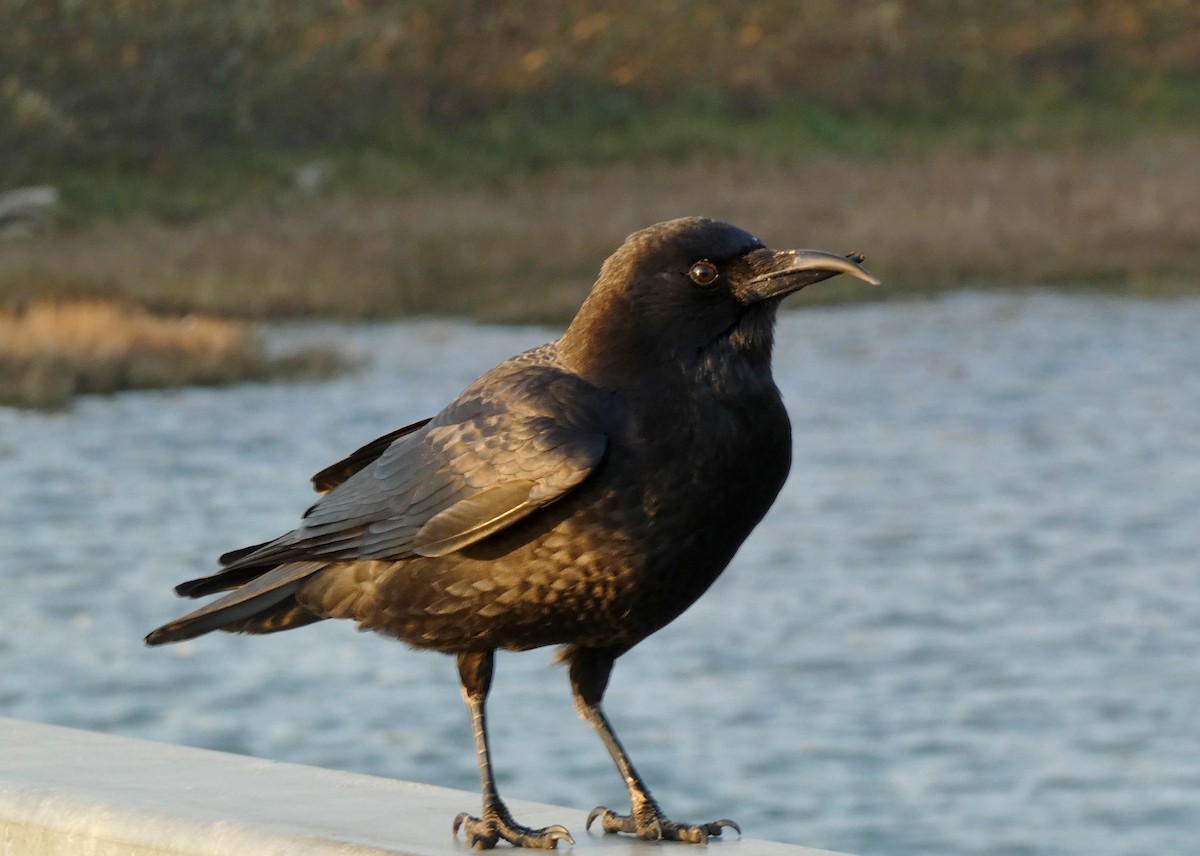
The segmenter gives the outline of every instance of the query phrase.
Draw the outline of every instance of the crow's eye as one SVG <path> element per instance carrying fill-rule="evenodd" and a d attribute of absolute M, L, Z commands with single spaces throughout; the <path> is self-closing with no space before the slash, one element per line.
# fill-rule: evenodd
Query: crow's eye
<path fill-rule="evenodd" d="M 705 286 L 711 285 L 719 277 L 719 272 L 716 266 L 712 263 L 708 261 L 699 261 L 692 265 L 688 272 L 689 278 L 698 285 Z"/>

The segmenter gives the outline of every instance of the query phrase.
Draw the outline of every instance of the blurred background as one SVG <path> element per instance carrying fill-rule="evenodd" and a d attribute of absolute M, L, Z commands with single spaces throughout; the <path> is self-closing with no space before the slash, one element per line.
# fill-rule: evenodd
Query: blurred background
<path fill-rule="evenodd" d="M 366 318 L 412 312 L 464 312 L 483 318 L 562 320 L 572 313 L 601 260 L 630 230 L 689 211 L 728 217 L 777 242 L 833 246 L 863 243 L 896 292 L 986 282 L 1052 283 L 1153 291 L 1193 288 L 1199 264 L 1200 5 L 1192 0 L 942 3 L 931 0 L 756 2 L 372 2 L 365 0 L 273 2 L 4 0 L 0 13 L 0 188 L 49 185 L 58 191 L 54 235 L 4 246 L 0 294 L 113 293 L 167 309 L 203 309 L 241 316 L 317 313 Z"/>
<path fill-rule="evenodd" d="M 474 759 L 451 661 L 332 625 L 261 639 L 219 637 L 147 652 L 140 636 L 178 611 L 170 585 L 209 572 L 218 553 L 286 531 L 309 501 L 305 477 L 376 435 L 431 413 L 493 362 L 556 335 L 624 235 L 658 220 L 697 213 L 734 221 L 773 245 L 861 251 L 886 285 L 872 292 L 837 280 L 803 292 L 782 319 L 775 369 L 796 429 L 796 464 L 780 502 L 708 598 L 622 661 L 611 688 L 610 715 L 661 801 L 678 817 L 734 816 L 751 835 L 864 854 L 1162 854 L 1191 852 L 1200 822 L 1200 511 L 1200 2 L 862 0 L 458 3 L 319 0 L 0 0 L 0 544 L 0 714 L 475 789 Z M 492 718 L 502 789 L 511 796 L 581 805 L 621 802 L 622 787 L 600 745 L 573 716 L 565 678 L 536 654 L 502 659 Z"/>

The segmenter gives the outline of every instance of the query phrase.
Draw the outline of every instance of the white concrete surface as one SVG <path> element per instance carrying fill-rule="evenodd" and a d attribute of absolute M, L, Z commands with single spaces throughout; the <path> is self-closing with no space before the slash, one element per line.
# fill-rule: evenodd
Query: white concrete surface
<path fill-rule="evenodd" d="M 451 836 L 451 822 L 460 810 L 478 811 L 479 795 L 425 785 L 295 765 L 40 724 L 0 719 L 0 854 L 7 856 L 302 856 L 440 856 L 470 852 L 462 839 Z M 586 811 L 513 800 L 511 806 L 519 821 L 536 826 L 564 823 L 578 842 L 573 849 L 560 844 L 559 852 L 664 853 L 662 846 L 682 854 L 692 852 L 691 845 L 646 843 L 584 830 Z M 837 856 L 833 853 L 732 836 L 713 841 L 703 853 L 737 856 Z"/>

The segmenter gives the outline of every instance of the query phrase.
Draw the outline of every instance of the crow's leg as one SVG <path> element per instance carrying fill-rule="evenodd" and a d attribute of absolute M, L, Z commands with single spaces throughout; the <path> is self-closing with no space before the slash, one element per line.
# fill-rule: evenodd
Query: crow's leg
<path fill-rule="evenodd" d="M 570 678 L 576 704 L 581 716 L 593 725 L 604 743 L 626 783 L 631 799 L 630 815 L 621 815 L 603 806 L 593 809 L 588 818 L 587 828 L 598 818 L 605 833 L 623 832 L 634 834 L 640 839 L 658 840 L 666 839 L 706 844 L 710 836 L 720 836 L 725 827 L 741 832 L 735 821 L 724 819 L 697 825 L 682 824 L 668 819 L 633 766 L 625 750 L 613 730 L 600 705 L 617 653 L 612 650 L 578 649 L 571 654 Z"/>
<path fill-rule="evenodd" d="M 481 819 L 462 812 L 455 819 L 452 830 L 456 836 L 461 825 L 468 843 L 480 849 L 492 849 L 501 838 L 516 846 L 543 849 L 554 849 L 559 840 L 575 844 L 566 827 L 559 825 L 534 829 L 517 824 L 499 796 L 492 773 L 486 723 L 485 702 L 491 685 L 494 663 L 494 651 L 461 652 L 457 659 L 463 696 L 470 710 L 481 782 L 483 812 Z"/>

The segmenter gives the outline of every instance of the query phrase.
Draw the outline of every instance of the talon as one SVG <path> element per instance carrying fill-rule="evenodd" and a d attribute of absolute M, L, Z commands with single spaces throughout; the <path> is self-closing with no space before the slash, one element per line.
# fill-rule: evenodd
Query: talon
<path fill-rule="evenodd" d="M 599 806 L 592 810 L 588 817 L 586 828 L 590 829 L 591 823 L 599 817 L 601 821 L 601 828 L 604 833 L 635 832 L 634 822 L 628 817 L 620 815 L 605 806 Z"/>
<path fill-rule="evenodd" d="M 720 837 L 723 828 L 730 828 L 737 832 L 740 838 L 742 834 L 740 826 L 734 821 L 730 819 L 720 819 L 708 825 L 709 834 Z"/>
<path fill-rule="evenodd" d="M 556 843 L 557 841 L 562 840 L 573 846 L 575 842 L 568 829 L 561 825 L 553 825 L 542 830 L 542 833 Z"/>
<path fill-rule="evenodd" d="M 474 817 L 467 812 L 463 812 L 455 817 L 452 826 L 452 835 L 457 836 L 460 828 L 464 830 L 464 836 L 469 847 L 476 849 L 485 850 L 494 848 L 500 837 L 498 829 L 493 825 L 484 820 Z"/>

